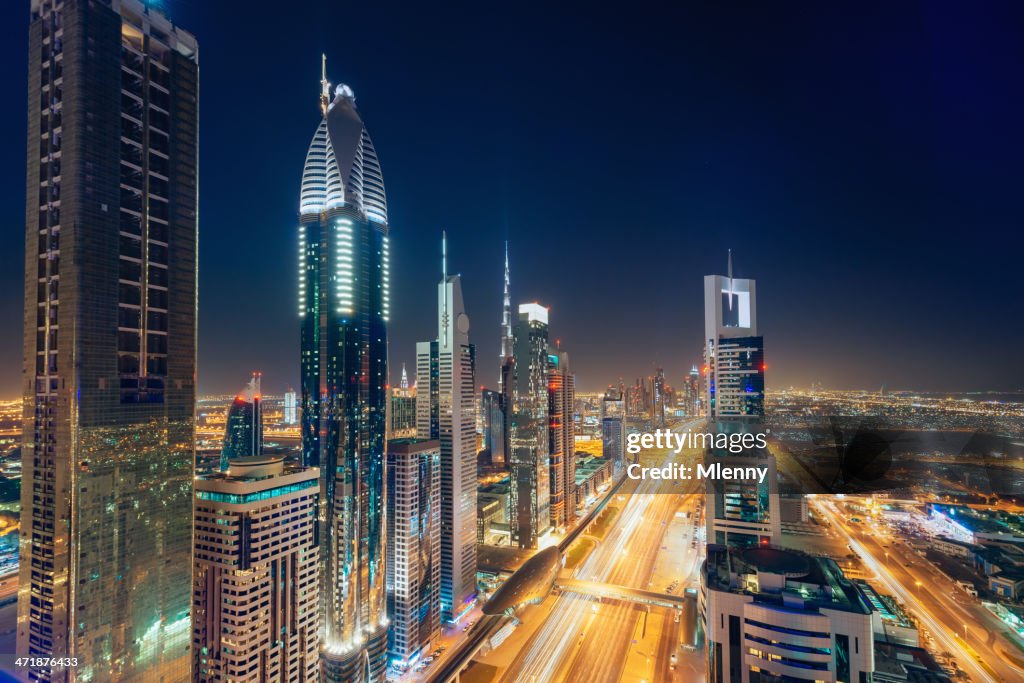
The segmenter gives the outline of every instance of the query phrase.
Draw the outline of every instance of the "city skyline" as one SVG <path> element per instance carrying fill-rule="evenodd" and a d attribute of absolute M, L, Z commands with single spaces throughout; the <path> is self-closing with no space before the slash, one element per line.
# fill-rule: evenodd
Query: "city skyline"
<path fill-rule="evenodd" d="M 914 30 L 861 44 L 857 39 L 873 27 L 870 15 L 849 18 L 842 41 L 797 40 L 840 10 L 816 7 L 805 17 L 761 7 L 740 20 L 707 8 L 648 18 L 631 14 L 616 33 L 612 16 L 589 12 L 563 46 L 539 48 L 517 61 L 508 57 L 521 30 L 540 43 L 571 20 L 555 8 L 546 28 L 513 16 L 498 28 L 487 14 L 472 14 L 452 30 L 445 10 L 392 27 L 409 52 L 438 45 L 417 34 L 421 19 L 452 43 L 417 65 L 395 56 L 372 58 L 362 35 L 342 46 L 327 27 L 340 21 L 330 8 L 298 8 L 281 16 L 269 2 L 246 5 L 257 33 L 311 31 L 298 51 L 244 51 L 249 36 L 231 35 L 227 6 L 167 3 L 171 19 L 191 27 L 205 45 L 201 128 L 199 392 L 233 391 L 238 375 L 262 369 L 269 394 L 297 384 L 297 361 L 298 338 L 291 325 L 268 325 L 253 334 L 250 319 L 285 320 L 294 312 L 294 262 L 265 263 L 260 254 L 295 250 L 296 199 L 283 190 L 299 180 L 302 162 L 291 151 L 304 144 L 316 113 L 297 117 L 317 81 L 320 52 L 328 52 L 330 77 L 351 84 L 374 118 L 388 167 L 395 243 L 394 319 L 388 355 L 396 368 L 413 362 L 416 342 L 434 327 L 415 294 L 433 279 L 432 254 L 441 228 L 451 235 L 452 261 L 460 264 L 482 360 L 499 352 L 504 240 L 509 239 L 514 304 L 541 299 L 551 306 L 584 391 L 665 368 L 673 387 L 701 355 L 699 278 L 722 269 L 726 248 L 734 249 L 737 276 L 762 280 L 761 304 L 772 340 L 772 386 L 879 387 L 951 391 L 1020 389 L 1021 360 L 987 359 L 974 352 L 974 329 L 999 319 L 1001 333 L 1018 336 L 1024 320 L 1004 314 L 999 291 L 1011 291 L 1017 210 L 1005 190 L 1020 134 L 1010 124 L 1020 114 L 1020 101 L 1000 102 L 994 83 L 1021 61 L 995 10 L 962 10 L 963 18 L 928 9 L 893 8 L 889 21 Z M 17 164 L 7 164 L 0 194 L 0 214 L 20 222 L 25 187 Z M 17 342 L 0 339 L 0 395 L 16 395 L 20 366 Z M 8 63 L 24 63 L 26 6 L 16 4 L 6 25 Z M 10 293 L 19 289 L 21 236 L 10 230 L 0 243 L 6 259 L 1 282 Z M 627 326 L 603 325 L 605 335 L 588 334 L 614 310 L 628 310 L 645 332 L 644 349 L 633 348 Z M 22 158 L 24 118 L 14 107 L 0 119 L 14 134 L 0 144 L 6 158 Z M 243 276 L 257 278 L 259 295 L 240 301 L 232 287 Z M 551 235 L 575 250 L 571 262 L 558 250 L 530 248 Z M 640 225 L 652 240 L 626 240 L 613 250 L 603 245 Z M 372 8 L 356 7 L 354 22 L 372 25 L 384 21 Z M 954 40 L 958 62 L 933 51 L 932 41 Z M 256 196 L 260 208 L 240 223 L 233 212 Z M 262 116 L 238 116 L 239 106 L 258 99 Z M 24 90 L 24 71 L 10 69 L 10 92 Z M 591 198 L 617 192 L 634 199 L 593 204 Z M 419 105 L 423 123 L 409 124 L 407 102 Z M 631 131 L 629 141 L 608 140 L 614 125 Z M 722 44 L 697 39 L 700 26 L 711 28 Z M 9 296 L 0 312 L 13 316 L 19 297 Z M 652 32 L 652 45 L 635 52 L 646 32 Z M 767 46 L 785 40 L 790 51 L 768 51 Z M 914 344 L 921 333 L 931 335 L 926 350 Z M 462 82 L 483 82 L 481 89 L 461 89 Z M 841 94 L 826 86 L 842 79 Z"/>

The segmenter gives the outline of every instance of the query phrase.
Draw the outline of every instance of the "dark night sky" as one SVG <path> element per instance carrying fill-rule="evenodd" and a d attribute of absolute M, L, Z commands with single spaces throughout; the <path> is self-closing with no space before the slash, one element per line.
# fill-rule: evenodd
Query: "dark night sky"
<path fill-rule="evenodd" d="M 383 163 L 393 237 L 392 381 L 403 360 L 412 365 L 415 341 L 433 337 L 441 228 L 449 230 L 450 270 L 462 272 L 483 385 L 496 383 L 503 239 L 510 239 L 514 302 L 537 300 L 552 306 L 552 332 L 571 353 L 581 387 L 591 389 L 665 365 L 673 383 L 701 355 L 703 274 L 724 271 L 726 248 L 734 248 L 737 276 L 757 278 L 770 387 L 821 382 L 828 386 L 963 390 L 1024 388 L 1021 167 L 1024 156 L 1024 45 L 1011 4 L 904 2 L 875 6 L 820 3 L 735 9 L 556 3 L 290 3 L 169 0 L 171 18 L 198 36 L 201 62 L 200 281 L 200 390 L 234 392 L 252 369 L 262 369 L 270 393 L 297 384 L 296 217 L 301 166 L 316 123 L 320 52 L 327 52 L 329 79 L 350 84 Z M 24 191 L 25 67 L 29 1 L 5 3 L 0 55 L 7 106 L 0 108 L 0 319 L 8 323 L 0 342 L 0 397 L 19 392 Z"/>

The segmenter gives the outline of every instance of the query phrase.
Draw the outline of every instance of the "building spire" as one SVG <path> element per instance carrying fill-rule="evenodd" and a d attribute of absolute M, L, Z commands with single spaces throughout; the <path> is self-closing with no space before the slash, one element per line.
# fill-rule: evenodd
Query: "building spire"
<path fill-rule="evenodd" d="M 727 275 L 731 282 L 733 277 L 732 272 L 732 254 L 731 249 L 728 249 L 727 264 Z"/>
<path fill-rule="evenodd" d="M 322 53 L 321 87 L 320 100 L 320 105 L 323 116 L 326 116 L 329 107 L 330 99 L 330 84 L 327 80 L 326 75 L 326 55 Z"/>
<path fill-rule="evenodd" d="M 402 366 L 400 387 L 403 389 L 408 389 L 408 380 L 405 363 L 403 362 Z"/>
<path fill-rule="evenodd" d="M 441 290 L 442 306 L 441 317 L 442 347 L 447 348 L 449 343 L 448 339 L 449 331 L 449 317 L 448 304 L 449 294 L 447 268 L 447 241 L 446 230 L 442 230 L 442 275 Z"/>
<path fill-rule="evenodd" d="M 727 264 L 728 292 L 728 299 L 729 309 L 731 312 L 733 305 L 733 278 L 732 255 L 731 248 L 728 249 Z"/>
<path fill-rule="evenodd" d="M 503 307 L 501 356 L 502 360 L 513 356 L 513 340 L 511 302 L 510 291 L 510 272 L 508 250 L 508 243 L 506 239 L 505 246 Z"/>

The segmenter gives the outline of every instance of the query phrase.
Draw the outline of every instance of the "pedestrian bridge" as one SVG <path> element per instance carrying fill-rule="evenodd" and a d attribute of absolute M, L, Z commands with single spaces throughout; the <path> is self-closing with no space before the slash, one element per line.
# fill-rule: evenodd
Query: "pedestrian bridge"
<path fill-rule="evenodd" d="M 600 582 L 571 579 L 561 579 L 555 581 L 555 586 L 562 591 L 603 598 L 621 600 L 682 610 L 690 603 L 695 603 L 695 596 L 689 595 L 675 595 L 633 588 Z"/>

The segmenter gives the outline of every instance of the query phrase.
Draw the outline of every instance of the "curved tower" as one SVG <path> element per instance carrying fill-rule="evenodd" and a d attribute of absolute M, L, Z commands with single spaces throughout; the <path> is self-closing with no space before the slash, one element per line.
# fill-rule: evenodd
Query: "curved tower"
<path fill-rule="evenodd" d="M 386 200 L 382 174 L 372 142 L 355 107 L 355 96 L 347 85 L 338 85 L 331 98 L 331 86 L 322 72 L 320 101 L 321 119 L 309 147 L 302 177 L 299 207 L 299 309 L 301 333 L 302 448 L 304 465 L 320 467 L 322 495 L 319 502 L 321 574 L 321 635 L 324 681 L 383 682 L 388 630 L 385 595 L 384 457 L 387 391 L 387 323 L 389 315 L 389 250 Z"/>

